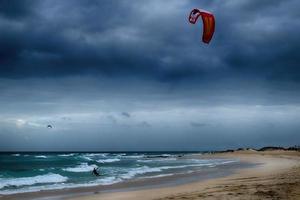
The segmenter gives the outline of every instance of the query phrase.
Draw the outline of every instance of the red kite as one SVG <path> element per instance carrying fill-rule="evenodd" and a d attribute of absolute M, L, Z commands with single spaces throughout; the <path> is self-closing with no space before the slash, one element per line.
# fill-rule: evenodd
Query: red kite
<path fill-rule="evenodd" d="M 190 14 L 189 17 L 189 21 L 191 24 L 195 24 L 200 16 L 202 17 L 203 25 L 203 33 L 202 40 L 203 42 L 208 44 L 212 38 L 215 30 L 215 19 L 213 14 L 209 12 L 203 10 L 193 9 Z"/>

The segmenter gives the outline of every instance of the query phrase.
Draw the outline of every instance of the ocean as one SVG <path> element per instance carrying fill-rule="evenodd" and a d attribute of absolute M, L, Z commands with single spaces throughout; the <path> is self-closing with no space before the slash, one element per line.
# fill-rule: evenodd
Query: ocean
<path fill-rule="evenodd" d="M 235 163 L 240 161 L 233 159 L 197 159 L 187 153 L 13 153 L 2 153 L 0 156 L 0 194 L 3 195 L 57 189 L 83 187 L 102 185 L 110 185 L 136 179 L 147 179 L 171 176 L 180 174 L 197 172 L 209 168 L 216 168 L 219 166 L 227 165 L 231 163 Z M 102 176 L 93 176 L 92 171 L 94 167 L 99 167 L 99 172 Z"/>

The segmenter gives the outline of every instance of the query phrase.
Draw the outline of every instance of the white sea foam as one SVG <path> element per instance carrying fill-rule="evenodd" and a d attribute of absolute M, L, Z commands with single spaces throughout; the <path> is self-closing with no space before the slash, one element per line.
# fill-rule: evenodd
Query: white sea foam
<path fill-rule="evenodd" d="M 117 162 L 121 160 L 117 158 L 112 158 L 110 159 L 101 159 L 97 160 L 97 162 L 102 163 L 108 163 Z"/>
<path fill-rule="evenodd" d="M 115 153 L 111 155 L 115 156 L 119 156 L 117 157 L 122 156 L 126 156 L 128 154 L 124 153 Z"/>
<path fill-rule="evenodd" d="M 75 167 L 70 167 L 62 169 L 65 171 L 72 172 L 87 172 L 91 171 L 98 166 L 94 165 L 88 165 L 87 163 L 83 163 Z"/>
<path fill-rule="evenodd" d="M 107 178 L 98 179 L 95 181 L 88 184 L 103 185 L 109 185 L 123 181 L 122 180 L 122 179 L 114 177 L 105 177 Z"/>
<path fill-rule="evenodd" d="M 39 155 L 35 156 L 35 158 L 47 158 L 47 156 L 43 155 Z"/>
<path fill-rule="evenodd" d="M 178 159 L 174 158 L 156 158 L 152 159 L 147 159 L 141 160 L 137 160 L 137 162 L 147 163 L 152 162 L 162 162 L 171 161 L 175 161 Z"/>
<path fill-rule="evenodd" d="M 58 183 L 67 181 L 68 178 L 57 174 L 50 173 L 45 175 L 40 175 L 32 177 L 13 178 L 1 178 L 0 181 L 0 189 L 9 186 L 25 186 L 32 185 L 40 183 Z"/>
<path fill-rule="evenodd" d="M 169 166 L 153 167 L 151 168 L 147 166 L 140 167 L 138 168 L 130 169 L 130 171 L 120 177 L 124 178 L 122 179 L 129 179 L 135 177 L 135 176 L 144 174 L 152 172 L 160 172 L 164 170 L 173 169 L 179 169 L 191 167 L 200 167 L 205 166 L 209 167 L 215 165 L 212 163 L 201 163 L 197 164 L 191 164 L 181 165 L 173 166 Z"/>
<path fill-rule="evenodd" d="M 123 179 L 129 179 L 136 176 L 137 175 L 139 175 L 152 172 L 159 172 L 162 170 L 158 167 L 152 168 L 145 166 L 142 167 L 130 169 L 130 171 L 120 177 Z"/>
<path fill-rule="evenodd" d="M 142 158 L 146 156 L 144 154 L 138 155 L 128 155 L 124 154 L 119 156 L 122 156 L 120 157 L 129 158 L 135 159 L 138 158 Z"/>
<path fill-rule="evenodd" d="M 155 162 L 155 160 L 148 159 L 146 160 L 137 160 L 137 162 L 146 163 Z"/>
<path fill-rule="evenodd" d="M 151 178 L 156 178 L 165 177 L 172 176 L 175 174 L 170 173 L 168 174 L 163 174 L 151 176 L 146 176 L 141 178 L 148 178 L 146 179 Z"/>
<path fill-rule="evenodd" d="M 72 154 L 61 154 L 57 156 L 63 157 L 67 157 L 74 156 L 74 153 L 70 153 Z"/>
<path fill-rule="evenodd" d="M 20 154 L 11 154 L 14 156 L 20 156 Z"/>
<path fill-rule="evenodd" d="M 82 156 L 80 157 L 88 161 L 92 161 L 93 159 L 87 156 Z"/>
<path fill-rule="evenodd" d="M 107 153 L 90 153 L 82 155 L 84 156 L 93 157 L 98 156 L 105 157 L 109 154 Z"/>
<path fill-rule="evenodd" d="M 48 185 L 35 186 L 31 186 L 26 188 L 14 189 L 4 190 L 0 190 L 0 196 L 1 194 L 4 195 L 15 194 L 20 193 L 35 192 L 43 190 L 63 189 L 72 188 L 84 187 L 88 187 L 100 185 L 111 185 L 123 181 L 119 178 L 112 177 L 108 177 L 106 178 L 98 179 L 95 181 L 90 182 L 86 183 L 77 184 L 71 183 L 59 183 Z"/>
<path fill-rule="evenodd" d="M 84 154 L 80 156 L 81 158 L 86 160 L 88 161 L 92 161 L 96 158 L 100 158 L 98 157 L 105 158 L 107 154 L 108 153 L 96 153 L 98 154 L 94 153 L 90 153 L 88 154 Z"/>
<path fill-rule="evenodd" d="M 227 164 L 236 162 L 238 161 L 232 160 L 228 160 L 230 161 L 224 161 L 220 163 L 222 164 Z"/>

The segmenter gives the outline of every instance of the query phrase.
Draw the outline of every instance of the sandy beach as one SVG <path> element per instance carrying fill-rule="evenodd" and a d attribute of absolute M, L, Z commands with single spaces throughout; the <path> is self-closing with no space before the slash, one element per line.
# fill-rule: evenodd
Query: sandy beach
<path fill-rule="evenodd" d="M 105 193 L 86 196 L 82 196 L 77 198 L 72 198 L 72 200 L 120 200 L 161 199 L 171 199 L 175 200 L 180 199 L 260 199 L 300 199 L 300 152 L 272 151 L 261 152 L 245 151 L 240 151 L 240 152 L 216 154 L 214 155 L 206 155 L 203 157 L 216 158 L 214 157 L 238 158 L 242 161 L 250 162 L 260 164 L 255 167 L 247 169 L 243 169 L 238 171 L 232 175 L 226 177 L 197 182 L 173 187 L 167 187 L 155 189 L 138 190 L 125 192 Z"/>
<path fill-rule="evenodd" d="M 168 1 L 152 0 L 0 0 L 0 200 L 208 200 L 242 200 L 289 199 L 300 200 L 300 10 L 300 0 L 255 1 L 251 0 L 217 0 L 195 1 L 174 0 Z"/>
<path fill-rule="evenodd" d="M 180 199 L 300 199 L 300 152 L 292 151 L 263 151 L 261 152 L 248 150 L 250 151 L 238 151 L 227 153 L 221 153 L 198 155 L 191 155 L 195 158 L 208 159 L 223 158 L 238 159 L 243 163 L 248 163 L 247 166 L 235 168 L 231 165 L 230 171 L 218 176 L 201 179 L 196 176 L 191 179 L 191 174 L 176 176 L 170 181 L 180 183 L 175 185 L 165 185 L 161 183 L 167 180 L 162 178 L 131 182 L 127 182 L 113 185 L 109 190 L 99 186 L 78 188 L 71 189 L 55 190 L 16 194 L 16 195 L 1 196 L 0 199 L 6 200 L 15 199 L 48 199 L 89 200 L 139 200 L 143 199 L 147 200 Z M 227 170 L 220 168 L 221 172 Z"/>

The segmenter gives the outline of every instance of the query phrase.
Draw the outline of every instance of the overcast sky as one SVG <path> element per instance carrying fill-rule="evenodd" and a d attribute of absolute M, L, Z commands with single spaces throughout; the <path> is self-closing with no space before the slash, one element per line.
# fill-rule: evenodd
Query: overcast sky
<path fill-rule="evenodd" d="M 242 147 L 261 147 L 267 145 L 299 145 L 300 137 L 300 39 L 300 0 L 238 0 L 214 1 L 210 0 L 196 1 L 168 0 L 101 0 L 97 1 L 55 0 L 0 0 L 0 151 L 39 150 L 96 151 L 177 150 L 207 150 Z M 216 22 L 216 31 L 211 43 L 207 45 L 201 42 L 202 27 L 201 20 L 195 25 L 188 24 L 188 13 L 194 8 L 202 8 L 215 14 Z M 52 129 L 47 128 L 48 123 L 52 125 Z"/>

